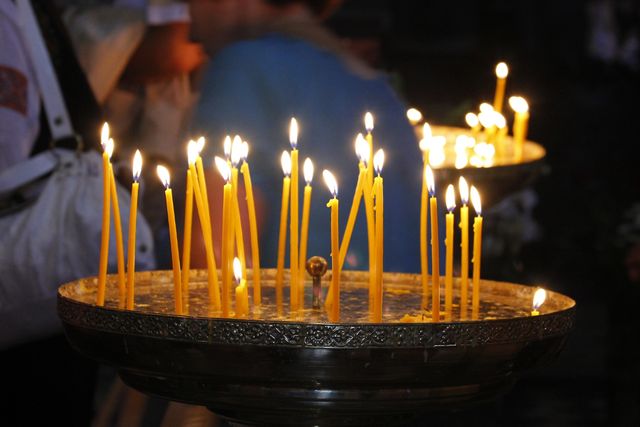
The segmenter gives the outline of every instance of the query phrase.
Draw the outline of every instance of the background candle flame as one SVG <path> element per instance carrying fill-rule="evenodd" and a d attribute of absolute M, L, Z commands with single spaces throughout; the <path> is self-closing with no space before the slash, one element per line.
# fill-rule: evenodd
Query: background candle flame
<path fill-rule="evenodd" d="M 114 151 L 114 140 L 111 138 L 109 138 L 105 143 L 104 149 L 109 159 L 111 159 L 112 156 Z"/>
<path fill-rule="evenodd" d="M 228 183 L 230 179 L 230 175 L 231 175 L 229 166 L 226 160 L 216 156 L 214 160 L 216 166 L 224 181 Z"/>
<path fill-rule="evenodd" d="M 231 153 L 230 157 L 233 167 L 237 167 L 242 159 L 242 140 L 239 135 L 234 136 L 231 148 Z"/>
<path fill-rule="evenodd" d="M 290 122 L 289 137 L 289 139 L 292 149 L 296 149 L 298 140 L 299 130 L 298 124 L 296 119 L 292 118 Z"/>
<path fill-rule="evenodd" d="M 469 189 L 468 184 L 466 180 L 462 175 L 459 179 L 459 190 L 461 201 L 463 205 L 467 205 L 469 200 Z"/>
<path fill-rule="evenodd" d="M 470 112 L 465 115 L 465 121 L 469 127 L 474 127 L 478 125 L 479 121 L 478 117 L 475 113 L 471 112 Z"/>
<path fill-rule="evenodd" d="M 449 213 L 453 211 L 453 210 L 456 206 L 455 201 L 455 190 L 453 185 L 449 184 L 447 188 L 445 196 L 446 204 L 447 209 Z"/>
<path fill-rule="evenodd" d="M 239 284 L 242 279 L 242 265 L 240 259 L 236 256 L 233 261 L 233 270 L 235 278 L 237 284 Z"/>
<path fill-rule="evenodd" d="M 249 145 L 247 141 L 243 141 L 242 143 L 241 150 L 241 159 L 246 162 L 248 158 L 249 150 Z"/>
<path fill-rule="evenodd" d="M 528 111 L 529 107 L 527 102 L 523 97 L 519 96 L 511 96 L 508 101 L 510 106 L 515 112 L 520 113 L 524 113 Z"/>
<path fill-rule="evenodd" d="M 533 298 L 532 309 L 536 311 L 542 306 L 546 299 L 546 290 L 542 288 L 538 288 L 535 292 Z"/>
<path fill-rule="evenodd" d="M 480 112 L 478 116 L 481 125 L 485 128 L 489 128 L 495 125 L 495 113 L 492 109 L 491 111 L 488 111 Z"/>
<path fill-rule="evenodd" d="M 200 136 L 197 140 L 196 142 L 197 146 L 197 150 L 198 156 L 203 151 L 206 141 L 204 137 L 205 136 Z"/>
<path fill-rule="evenodd" d="M 425 179 L 427 184 L 428 190 L 430 196 L 434 196 L 435 192 L 435 185 L 433 172 L 430 166 L 426 165 L 428 166 L 425 169 L 425 175 L 424 179 Z"/>
<path fill-rule="evenodd" d="M 191 140 L 188 142 L 187 149 L 187 156 L 188 164 L 193 166 L 196 162 L 199 155 L 198 147 L 198 143 L 195 141 Z"/>
<path fill-rule="evenodd" d="M 338 194 L 338 187 L 337 182 L 334 176 L 330 171 L 325 169 L 324 171 L 323 169 L 323 176 L 326 184 L 330 192 L 334 198 L 336 198 Z"/>
<path fill-rule="evenodd" d="M 507 64 L 503 62 L 501 62 L 496 65 L 495 70 L 496 76 L 499 78 L 506 78 L 508 75 L 509 70 Z"/>
<path fill-rule="evenodd" d="M 291 158 L 289 152 L 285 150 L 282 154 L 281 157 L 281 164 L 283 172 L 285 176 L 290 176 L 291 172 Z"/>
<path fill-rule="evenodd" d="M 374 164 L 374 169 L 377 175 L 380 175 L 382 171 L 384 165 L 385 155 L 383 149 L 378 149 L 374 156 L 373 162 Z"/>
<path fill-rule="evenodd" d="M 484 102 L 482 103 L 481 103 L 479 107 L 479 111 L 482 113 L 490 112 L 494 111 L 494 106 L 488 103 Z"/>
<path fill-rule="evenodd" d="M 482 212 L 480 195 L 479 194 L 478 190 L 473 186 L 471 186 L 470 193 L 471 200 L 474 208 L 478 216 L 481 216 Z"/>
<path fill-rule="evenodd" d="M 224 156 L 229 160 L 230 160 L 231 154 L 231 146 L 232 144 L 230 135 L 227 135 L 224 140 L 223 144 L 223 148 Z"/>
<path fill-rule="evenodd" d="M 170 186 L 170 175 L 168 170 L 165 166 L 161 165 L 157 165 L 157 173 L 162 183 L 165 187 L 167 190 Z"/>
<path fill-rule="evenodd" d="M 368 164 L 369 158 L 370 149 L 369 145 L 362 134 L 358 133 L 355 144 L 356 153 L 359 161 L 366 165 Z"/>
<path fill-rule="evenodd" d="M 101 144 L 103 148 L 104 149 L 106 145 L 110 138 L 110 130 L 109 126 L 107 122 L 105 122 L 102 127 L 101 132 Z"/>
<path fill-rule="evenodd" d="M 421 121 L 423 117 L 422 113 L 417 109 L 415 108 L 409 108 L 406 113 L 406 115 L 409 121 L 414 125 Z"/>
<path fill-rule="evenodd" d="M 304 162 L 303 169 L 304 178 L 307 185 L 311 185 L 314 173 L 314 167 L 313 163 L 310 158 L 306 158 Z"/>
<path fill-rule="evenodd" d="M 374 128 L 374 120 L 373 116 L 370 112 L 366 112 L 364 119 L 365 124 L 365 128 L 367 131 L 368 132 L 372 132 L 372 131 Z"/>
<path fill-rule="evenodd" d="M 137 149 L 134 155 L 133 162 L 132 172 L 133 176 L 133 180 L 137 183 L 139 179 L 141 174 L 142 164 L 142 158 L 140 150 Z"/>
<path fill-rule="evenodd" d="M 502 129 L 506 126 L 506 119 L 501 113 L 495 112 L 493 114 L 493 120 L 494 124 L 497 128 Z"/>

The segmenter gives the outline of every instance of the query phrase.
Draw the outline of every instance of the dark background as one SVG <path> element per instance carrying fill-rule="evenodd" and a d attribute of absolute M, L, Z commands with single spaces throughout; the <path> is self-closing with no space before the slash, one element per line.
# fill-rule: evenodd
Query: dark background
<path fill-rule="evenodd" d="M 637 51 L 631 60 L 602 60 L 587 50 L 593 25 L 587 9 L 600 2 L 558 1 L 459 0 L 443 2 L 419 1 L 348 0 L 330 25 L 341 35 L 352 39 L 366 58 L 390 72 L 398 89 L 409 105 L 420 109 L 430 124 L 464 126 L 464 113 L 476 110 L 481 101 L 492 102 L 495 85 L 494 64 L 504 60 L 510 67 L 506 93 L 525 95 L 530 105 L 529 139 L 542 144 L 547 151 L 544 172 L 532 186 L 539 199 L 532 214 L 541 231 L 539 238 L 526 244 L 516 252 L 482 262 L 487 278 L 529 284 L 545 283 L 550 289 L 564 293 L 577 301 L 577 324 L 558 360 L 524 376 L 503 400 L 484 410 L 444 417 L 449 425 L 564 426 L 609 425 L 640 425 L 640 397 L 637 306 L 640 302 L 637 282 L 628 278 L 625 260 L 638 229 L 627 215 L 630 208 L 639 199 L 638 142 L 638 97 L 640 84 Z M 611 1 L 613 34 L 620 43 L 639 29 L 638 1 Z M 602 12 L 594 14 L 597 20 L 605 17 Z"/>

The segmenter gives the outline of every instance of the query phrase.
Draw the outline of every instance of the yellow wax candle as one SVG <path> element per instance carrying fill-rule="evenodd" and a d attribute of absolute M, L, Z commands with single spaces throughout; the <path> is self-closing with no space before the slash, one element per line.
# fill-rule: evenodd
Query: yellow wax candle
<path fill-rule="evenodd" d="M 212 233 L 211 219 L 210 214 L 210 207 L 208 199 L 208 193 L 202 159 L 200 155 L 204 149 L 205 141 L 205 137 L 200 137 L 195 143 L 195 149 L 197 150 L 196 161 L 195 161 L 197 173 L 192 172 L 193 175 L 192 179 L 196 179 L 196 174 L 198 183 L 199 191 L 203 200 L 203 208 L 207 214 L 202 217 L 206 223 L 202 224 L 203 230 L 206 228 L 208 234 Z"/>
<path fill-rule="evenodd" d="M 174 296 L 175 310 L 176 314 L 180 315 L 183 313 L 182 308 L 182 296 L 180 264 L 175 216 L 172 193 L 170 186 L 170 177 L 169 172 L 166 167 L 158 165 L 157 168 L 157 173 L 166 189 L 165 194 L 169 229 L 171 250 L 174 281 Z"/>
<path fill-rule="evenodd" d="M 110 196 L 114 217 L 114 224 L 116 239 L 117 271 L 119 296 L 119 308 L 125 308 L 126 288 L 126 279 L 124 255 L 124 247 L 121 217 L 117 193 L 117 189 L 112 165 L 109 163 L 110 189 L 111 196 Z"/>
<path fill-rule="evenodd" d="M 304 309 L 304 280 L 307 250 L 308 237 L 309 219 L 312 190 L 311 182 L 312 182 L 314 171 L 313 162 L 308 158 L 306 158 L 303 167 L 303 172 L 306 185 L 304 189 L 303 207 L 303 211 L 301 227 L 300 252 L 299 261 L 300 293 L 299 291 L 300 303 L 299 308 Z"/>
<path fill-rule="evenodd" d="M 435 185 L 433 173 L 430 167 L 427 167 L 427 181 L 428 191 L 430 195 L 431 236 L 432 262 L 432 317 L 434 322 L 438 322 L 440 319 L 440 285 L 439 281 L 440 277 L 439 262 L 439 240 L 437 204 L 437 199 L 435 196 Z"/>
<path fill-rule="evenodd" d="M 253 303 L 258 306 L 261 306 L 260 263 L 258 232 L 254 198 L 251 178 L 249 166 L 247 161 L 248 153 L 248 143 L 243 142 L 243 156 L 244 162 L 241 168 L 241 173 L 243 174 L 248 211 L 251 241 L 253 280 L 253 291 L 254 289 Z"/>
<path fill-rule="evenodd" d="M 127 253 L 127 294 L 126 303 L 127 309 L 134 310 L 134 287 L 136 244 L 136 231 L 137 211 L 139 187 L 139 178 L 141 174 L 142 163 L 142 159 L 140 151 L 136 150 L 134 157 L 132 170 L 133 174 L 133 181 L 131 191 L 131 198 L 129 216 L 128 246 Z"/>
<path fill-rule="evenodd" d="M 503 62 L 501 62 L 496 65 L 495 71 L 497 79 L 496 90 L 494 98 L 494 102 L 493 106 L 495 111 L 499 113 L 502 111 L 502 107 L 504 100 L 506 84 L 506 79 L 508 75 L 508 66 Z"/>
<path fill-rule="evenodd" d="M 238 198 L 238 169 L 235 165 L 232 169 L 232 188 L 234 232 L 235 242 L 238 256 L 240 260 L 244 276 L 246 276 L 246 260 L 244 248 L 244 240 Z"/>
<path fill-rule="evenodd" d="M 509 103 L 515 114 L 513 128 L 514 157 L 517 162 L 521 161 L 523 157 L 523 153 L 524 143 L 526 139 L 529 116 L 529 107 L 527 102 L 524 98 L 517 96 L 509 97 Z"/>
<path fill-rule="evenodd" d="M 101 245 L 99 265 L 97 299 L 96 304 L 99 306 L 104 306 L 106 286 L 106 278 L 108 263 L 110 228 L 110 197 L 111 193 L 110 170 L 110 158 L 113 152 L 113 140 L 108 138 L 109 127 L 105 122 L 102 132 L 102 138 L 104 151 L 103 154 L 103 200 Z"/>
<path fill-rule="evenodd" d="M 340 319 L 340 275 L 339 254 L 340 250 L 339 239 L 339 202 L 337 198 L 338 190 L 336 179 L 330 171 L 324 169 L 323 176 L 328 187 L 333 197 L 326 205 L 331 211 L 331 248 L 332 270 L 332 281 L 330 290 L 331 294 L 331 305 L 329 315 L 330 322 L 338 323 Z"/>
<path fill-rule="evenodd" d="M 480 288 L 481 255 L 482 245 L 482 227 L 483 219 L 481 215 L 481 203 L 480 196 L 476 188 L 472 185 L 470 193 L 472 203 L 477 214 L 474 220 L 473 229 L 474 233 L 473 250 L 473 256 L 472 260 L 473 266 L 473 274 L 472 305 L 472 318 L 477 319 L 479 314 Z"/>
<path fill-rule="evenodd" d="M 460 298 L 460 316 L 463 320 L 467 318 L 468 290 L 469 244 L 468 211 L 469 190 L 468 185 L 464 177 L 460 177 L 459 182 L 459 189 L 462 206 L 460 210 L 461 247 L 461 266 L 460 281 L 461 285 Z"/>
<path fill-rule="evenodd" d="M 246 318 L 248 315 L 248 294 L 247 289 L 246 280 L 244 276 L 242 276 L 242 268 L 241 261 L 236 257 L 233 262 L 233 266 L 234 274 L 237 286 L 235 290 L 236 314 L 236 318 Z"/>
<path fill-rule="evenodd" d="M 375 224 L 372 189 L 365 182 L 363 186 L 363 196 L 365 203 L 365 211 L 367 223 L 368 250 L 369 254 L 369 304 L 370 314 L 373 315 L 373 300 L 375 288 L 375 274 L 376 270 L 375 259 Z"/>
<path fill-rule="evenodd" d="M 298 135 L 298 125 L 296 119 L 292 118 L 290 124 L 290 129 L 289 138 L 291 146 L 291 162 L 292 166 L 291 173 L 290 207 L 291 211 L 290 218 L 290 297 L 290 309 L 293 313 L 299 309 L 299 248 L 299 189 L 298 184 L 299 180 L 298 171 L 299 166 L 297 145 Z"/>
<path fill-rule="evenodd" d="M 376 276 L 374 300 L 374 313 L 373 322 L 382 322 L 383 290 L 383 269 L 384 239 L 384 205 L 383 180 L 381 174 L 384 162 L 384 152 L 380 148 L 374 157 L 374 167 L 377 175 L 374 180 L 375 194 L 375 223 L 376 229 L 375 233 L 376 265 Z"/>
<path fill-rule="evenodd" d="M 422 309 L 427 309 L 429 294 L 428 279 L 428 247 L 427 243 L 428 233 L 427 225 L 428 215 L 428 210 L 427 206 L 428 200 L 427 184 L 426 179 L 428 166 L 426 161 L 426 157 L 423 153 L 424 158 L 423 163 L 423 174 L 421 196 L 420 227 L 420 245 L 421 267 L 422 295 L 422 301 L 421 303 Z"/>
<path fill-rule="evenodd" d="M 276 279 L 276 303 L 279 314 L 282 310 L 283 296 L 284 264 L 286 244 L 286 229 L 288 209 L 290 186 L 291 160 L 289 153 L 284 151 L 281 157 L 281 163 L 284 175 L 283 181 L 280 223 L 278 246 L 277 268 Z"/>
<path fill-rule="evenodd" d="M 186 309 L 187 306 L 189 290 L 188 288 L 190 270 L 191 248 L 192 227 L 193 209 L 193 201 L 194 197 L 193 192 L 193 178 L 190 170 L 187 170 L 185 198 L 185 212 L 183 232 L 182 270 L 182 292 Z"/>
<path fill-rule="evenodd" d="M 188 147 L 188 157 L 189 171 L 192 178 L 193 192 L 193 197 L 195 198 L 198 215 L 201 225 L 203 239 L 205 246 L 205 250 L 208 274 L 207 276 L 209 299 L 210 305 L 216 310 L 220 310 L 220 288 L 218 279 L 217 268 L 213 246 L 211 229 L 208 221 L 205 204 L 203 200 L 202 189 L 199 185 L 199 180 L 194 178 L 197 174 L 195 165 L 198 157 L 196 146 L 190 143 Z"/>
<path fill-rule="evenodd" d="M 231 244 L 233 237 L 233 232 L 231 219 L 232 211 L 232 201 L 231 172 L 228 163 L 219 157 L 215 157 L 215 163 L 221 175 L 225 182 L 223 189 L 223 204 L 222 221 L 221 244 L 221 259 L 222 281 L 222 293 L 221 304 L 223 317 L 229 317 L 230 304 L 231 268 Z"/>
<path fill-rule="evenodd" d="M 546 298 L 546 291 L 542 288 L 538 288 L 535 292 L 533 298 L 531 316 L 536 316 L 540 315 L 540 311 L 539 310 L 543 303 L 545 302 Z"/>
<path fill-rule="evenodd" d="M 448 212 L 445 217 L 446 221 L 446 237 L 445 242 L 446 252 L 445 275 L 445 316 L 447 321 L 451 321 L 452 317 L 453 301 L 453 259 L 454 237 L 454 217 L 453 210 L 455 207 L 455 191 L 453 185 L 449 184 L 446 191 L 446 205 Z"/>
<path fill-rule="evenodd" d="M 373 116 L 370 112 L 366 112 L 364 119 L 366 132 L 367 130 L 366 141 L 368 142 L 369 150 L 369 155 L 367 163 L 368 167 L 367 174 L 367 181 L 371 189 L 373 185 L 373 158 L 374 152 L 373 137 L 372 132 L 374 128 L 374 120 Z"/>

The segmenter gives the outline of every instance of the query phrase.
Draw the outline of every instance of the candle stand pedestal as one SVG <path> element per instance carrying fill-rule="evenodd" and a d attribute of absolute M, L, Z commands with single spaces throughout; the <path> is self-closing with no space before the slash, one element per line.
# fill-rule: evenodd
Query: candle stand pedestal
<path fill-rule="evenodd" d="M 420 312 L 420 274 L 385 273 L 383 323 L 368 322 L 367 297 L 368 272 L 342 272 L 342 323 L 328 324 L 325 311 L 311 309 L 311 285 L 307 281 L 304 313 L 290 317 L 286 297 L 280 317 L 275 309 L 274 270 L 262 270 L 263 310 L 253 309 L 248 319 L 222 318 L 208 311 L 206 271 L 191 271 L 188 315 L 173 315 L 173 284 L 170 270 L 136 273 L 136 310 L 130 311 L 117 308 L 116 276 L 108 276 L 106 307 L 96 307 L 96 277 L 84 279 L 59 287 L 58 310 L 68 340 L 79 352 L 102 363 L 115 366 L 125 383 L 143 392 L 181 402 L 203 405 L 232 422 L 260 425 L 403 425 L 435 409 L 459 409 L 492 400 L 508 390 L 523 371 L 554 359 L 562 349 L 574 322 L 575 301 L 561 294 L 550 292 L 539 316 L 530 316 L 533 287 L 482 280 L 480 316 L 478 320 L 460 320 L 457 294 L 451 320 L 432 324 L 429 312 Z"/>

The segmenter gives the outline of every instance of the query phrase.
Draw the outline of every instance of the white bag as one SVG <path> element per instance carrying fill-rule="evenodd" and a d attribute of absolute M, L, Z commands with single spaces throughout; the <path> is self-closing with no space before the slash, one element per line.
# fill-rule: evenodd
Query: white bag
<path fill-rule="evenodd" d="M 31 340 L 41 338 L 61 330 L 61 326 L 56 313 L 56 300 L 57 288 L 65 282 L 97 274 L 98 270 L 101 237 L 103 184 L 101 155 L 93 150 L 80 153 L 71 150 L 55 149 L 40 154 L 42 160 L 56 160 L 53 172 L 45 179 L 43 187 L 34 202 L 0 217 L 0 349 Z M 137 215 L 136 270 L 149 270 L 155 267 L 152 232 L 144 217 Z M 117 183 L 118 200 L 121 213 L 124 247 L 126 253 L 130 202 L 130 193 Z M 109 252 L 109 270 L 115 272 L 117 263 L 113 212 Z M 5 175 L 9 170 L 0 175 L 0 183 Z M 17 175 L 14 167 L 12 177 Z"/>

